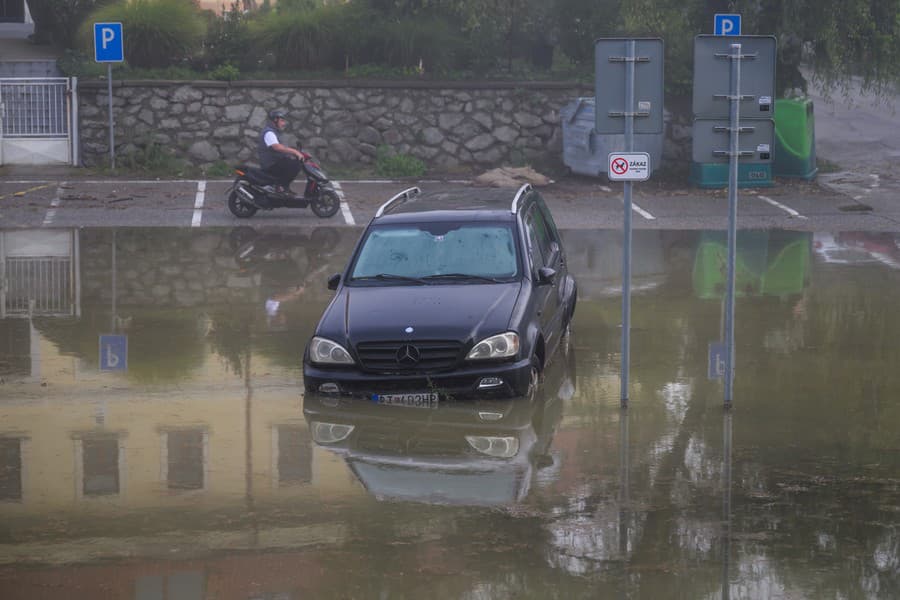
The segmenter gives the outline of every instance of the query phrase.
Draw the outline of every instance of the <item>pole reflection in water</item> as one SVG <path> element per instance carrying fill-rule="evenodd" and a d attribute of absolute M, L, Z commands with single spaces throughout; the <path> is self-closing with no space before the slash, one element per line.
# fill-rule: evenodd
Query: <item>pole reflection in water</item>
<path fill-rule="evenodd" d="M 618 535 L 619 554 L 622 560 L 627 560 L 629 553 L 629 507 L 630 499 L 629 495 L 630 481 L 629 436 L 629 410 L 627 406 L 621 406 L 619 412 L 619 512 Z"/>
<path fill-rule="evenodd" d="M 732 479 L 732 412 L 726 408 L 723 412 L 723 525 L 721 534 L 722 542 L 722 600 L 730 600 L 730 586 L 729 571 L 731 547 L 731 501 Z"/>

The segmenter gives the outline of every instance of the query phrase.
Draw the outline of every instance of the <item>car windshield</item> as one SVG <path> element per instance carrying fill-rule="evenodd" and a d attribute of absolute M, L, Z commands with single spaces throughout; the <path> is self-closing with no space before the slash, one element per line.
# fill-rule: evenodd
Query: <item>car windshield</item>
<path fill-rule="evenodd" d="M 406 284 L 458 283 L 507 281 L 516 277 L 519 271 L 513 232 L 508 224 L 480 223 L 428 223 L 379 226 L 372 229 L 363 244 L 351 274 L 351 281 L 365 280 Z"/>

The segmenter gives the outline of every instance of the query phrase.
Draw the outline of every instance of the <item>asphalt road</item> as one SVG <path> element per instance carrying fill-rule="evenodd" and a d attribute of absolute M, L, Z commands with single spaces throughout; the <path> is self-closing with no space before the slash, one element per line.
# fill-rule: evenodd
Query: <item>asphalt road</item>
<path fill-rule="evenodd" d="M 813 84 L 808 92 L 814 106 L 817 156 L 824 168 L 813 183 L 779 178 L 773 186 L 739 190 L 738 227 L 745 229 L 776 228 L 811 231 L 900 231 L 900 176 L 896 168 L 900 160 L 900 99 L 875 100 L 855 87 L 829 95 Z M 0 169 L 0 228 L 65 227 L 225 227 L 248 224 L 258 227 L 270 225 L 301 227 L 325 224 L 307 209 L 264 211 L 249 220 L 238 220 L 228 212 L 225 201 L 230 180 L 139 181 L 115 179 L 87 179 L 80 169 Z M 633 184 L 633 227 L 655 229 L 726 229 L 728 212 L 727 191 L 676 187 L 652 177 L 649 181 Z M 618 228 L 623 222 L 622 184 L 611 184 L 604 179 L 569 177 L 541 189 L 561 228 Z M 412 185 L 428 188 L 466 184 L 447 181 L 342 181 L 337 184 L 344 200 L 340 212 L 326 221 L 328 225 L 365 226 L 380 205 L 392 195 Z"/>
<path fill-rule="evenodd" d="M 229 180 L 194 180 L 160 181 L 7 178 L 0 182 L 0 228 L 78 227 L 229 227 L 237 225 L 276 226 L 364 226 L 374 215 L 378 207 L 392 195 L 412 185 L 428 188 L 467 185 L 460 182 L 436 181 L 407 182 L 389 181 L 341 181 L 337 183 L 343 199 L 341 211 L 326 221 L 318 218 L 308 209 L 280 209 L 260 212 L 248 221 L 234 218 L 225 206 Z M 896 202 L 898 192 L 881 178 L 862 173 L 842 181 L 833 177 L 829 185 L 785 180 L 773 186 L 739 190 L 738 227 L 745 229 L 778 228 L 809 231 L 900 231 L 900 203 Z M 652 180 L 633 184 L 633 227 L 655 229 L 726 229 L 728 214 L 728 190 L 667 189 Z M 622 185 L 593 179 L 573 177 L 540 188 L 561 228 L 618 228 L 623 224 Z"/>

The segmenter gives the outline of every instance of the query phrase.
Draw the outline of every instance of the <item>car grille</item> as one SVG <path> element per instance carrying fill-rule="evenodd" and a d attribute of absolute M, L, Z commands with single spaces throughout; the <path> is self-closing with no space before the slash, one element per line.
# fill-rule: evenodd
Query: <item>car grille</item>
<path fill-rule="evenodd" d="M 440 371 L 454 367 L 459 359 L 462 344 L 452 341 L 387 341 L 385 342 L 365 342 L 357 345 L 357 353 L 363 367 L 368 370 L 383 373 L 424 373 Z"/>
<path fill-rule="evenodd" d="M 385 455 L 429 457 L 441 457 L 464 456 L 469 448 L 465 443 L 463 435 L 459 433 L 452 435 L 429 430 L 427 435 L 411 435 L 395 431 L 383 431 L 362 429 L 356 440 L 358 450 Z"/>

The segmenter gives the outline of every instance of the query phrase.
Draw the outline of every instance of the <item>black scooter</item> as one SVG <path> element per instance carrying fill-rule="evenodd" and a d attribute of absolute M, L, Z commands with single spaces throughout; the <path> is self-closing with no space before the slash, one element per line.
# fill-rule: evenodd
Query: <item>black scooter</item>
<path fill-rule="evenodd" d="M 305 173 L 307 180 L 303 196 L 297 196 L 290 193 L 276 191 L 277 182 L 272 176 L 258 168 L 242 165 L 235 167 L 236 178 L 228 195 L 228 206 L 233 215 L 239 218 L 250 218 L 259 210 L 270 210 L 276 208 L 310 208 L 319 218 L 330 218 L 340 209 L 340 198 L 322 169 L 310 159 L 301 161 L 301 170 Z"/>

